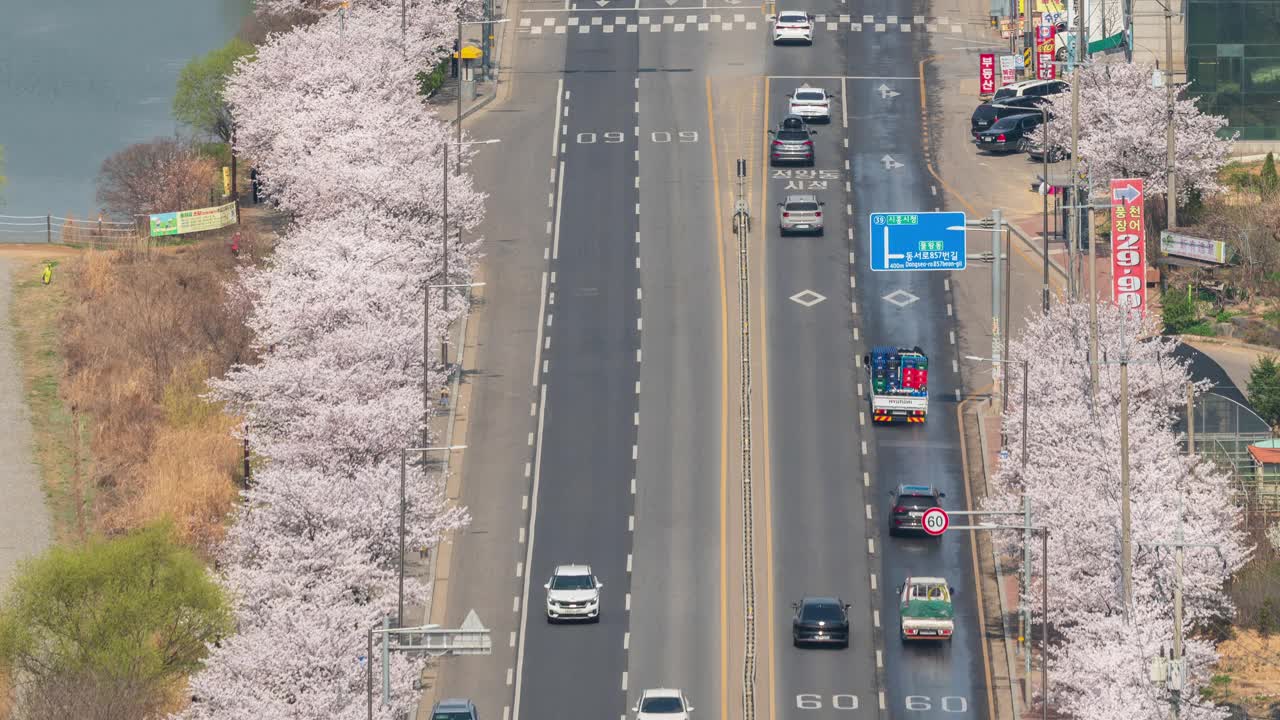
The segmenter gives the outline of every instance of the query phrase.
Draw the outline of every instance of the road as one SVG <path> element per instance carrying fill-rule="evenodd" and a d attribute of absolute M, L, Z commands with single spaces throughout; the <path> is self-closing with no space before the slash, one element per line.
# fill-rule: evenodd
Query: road
<path fill-rule="evenodd" d="M 870 274 L 860 250 L 868 211 L 943 208 L 924 171 L 917 66 L 934 31 L 901 0 L 878 0 L 855 16 L 834 0 L 807 8 L 821 17 L 814 47 L 772 48 L 760 8 L 682 0 L 587 7 L 543 0 L 526 3 L 517 19 L 520 74 L 514 98 L 474 125 L 477 138 L 499 132 L 512 147 L 480 170 L 494 198 L 486 236 L 500 238 L 486 281 L 504 285 L 494 272 L 544 273 L 542 286 L 523 280 L 491 301 L 510 319 L 487 331 L 488 343 L 520 360 L 491 359 L 498 391 L 476 396 L 499 420 L 473 422 L 469 445 L 485 449 L 487 434 L 502 438 L 495 451 L 467 464 L 463 496 L 470 504 L 501 505 L 509 519 L 486 518 L 485 534 L 528 513 L 527 544 L 465 535 L 454 550 L 466 569 L 453 575 L 448 616 L 460 618 L 473 605 L 495 614 L 513 600 L 513 620 L 495 619 L 495 659 L 443 670 L 440 695 L 471 694 L 489 717 L 542 719 L 566 715 L 624 717 L 644 687 L 678 686 L 707 719 L 739 716 L 741 614 L 738 410 L 737 240 L 728 230 L 734 161 L 746 159 L 755 225 L 749 252 L 757 419 L 751 446 L 767 477 L 757 480 L 757 588 L 761 663 L 758 717 L 951 717 L 986 717 L 986 693 L 978 641 L 971 552 L 963 536 L 939 542 L 884 537 L 887 490 L 902 480 L 934 482 L 954 506 L 964 504 L 952 391 L 958 386 L 949 283 L 944 274 Z M 857 358 L 873 343 L 919 345 L 931 354 L 932 415 L 926 426 L 870 428 Z M 765 166 L 764 126 L 783 115 L 786 95 L 805 78 L 841 95 L 832 125 L 818 128 L 818 167 L 777 172 Z M 958 589 L 958 635 L 950 648 L 900 647 L 893 587 L 908 573 L 944 574 Z M 789 643 L 789 604 L 805 593 L 837 593 L 853 605 L 853 643 L 848 651 L 799 651 Z M 605 586 L 602 622 L 595 625 L 547 625 L 542 586 L 555 564 L 589 562 Z M 790 185 L 815 190 L 827 204 L 824 237 L 778 238 L 772 208 Z M 527 462 L 521 511 L 490 498 L 510 495 L 509 470 Z M 534 366 L 532 393 L 506 375 L 525 378 Z M 515 598 L 509 570 L 510 557 L 518 557 Z M 502 343 L 502 331 L 521 333 L 518 342 Z"/>
<path fill-rule="evenodd" d="M 815 137 L 818 176 L 771 169 L 761 213 L 772 221 L 772 204 L 789 190 L 814 188 L 826 204 L 827 233 L 821 238 L 779 238 L 773 221 L 764 240 L 761 303 L 766 310 L 765 350 L 772 536 L 775 718 L 803 708 L 815 718 L 846 716 L 848 708 L 883 709 L 893 718 L 986 717 L 987 708 L 972 556 L 967 537 L 956 533 L 942 541 L 887 537 L 884 518 L 890 490 L 901 482 L 931 482 L 946 493 L 949 507 L 965 505 L 954 392 L 959 385 L 951 292 L 947 273 L 872 273 L 868 267 L 865 221 L 870 212 L 948 209 L 929 181 L 922 148 L 920 81 L 913 72 L 928 51 L 927 33 L 892 32 L 893 20 L 915 20 L 910 3 L 881 1 L 859 10 L 885 25 L 872 45 L 856 33 L 829 33 L 821 20 L 813 48 L 774 48 L 769 53 L 768 118 L 771 125 L 786 111 L 786 95 L 804 81 L 841 94 L 841 114 Z M 866 414 L 865 381 L 858 358 L 874 343 L 922 347 L 930 356 L 931 417 L 925 425 L 872 428 Z M 903 646 L 899 639 L 896 587 L 911 574 L 945 576 L 956 588 L 956 637 L 949 646 Z M 851 648 L 841 655 L 790 648 L 786 606 L 804 593 L 841 595 L 853 604 Z M 807 8 L 814 15 L 838 16 L 847 7 L 838 3 L 816 3 Z"/>

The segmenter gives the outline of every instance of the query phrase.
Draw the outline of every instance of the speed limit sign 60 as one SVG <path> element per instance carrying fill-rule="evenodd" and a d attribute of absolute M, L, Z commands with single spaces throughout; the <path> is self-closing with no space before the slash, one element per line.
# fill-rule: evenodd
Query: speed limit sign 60
<path fill-rule="evenodd" d="M 949 525 L 949 517 L 945 510 L 935 507 L 925 511 L 921 519 L 923 529 L 928 535 L 935 536 L 939 536 L 946 532 Z"/>

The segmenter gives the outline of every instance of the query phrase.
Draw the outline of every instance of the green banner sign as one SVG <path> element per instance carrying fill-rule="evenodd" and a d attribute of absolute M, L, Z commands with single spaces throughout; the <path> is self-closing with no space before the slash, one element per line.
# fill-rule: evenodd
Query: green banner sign
<path fill-rule="evenodd" d="M 236 223 L 236 204 L 232 202 L 221 206 L 184 211 L 154 214 L 150 215 L 150 236 L 155 237 L 177 235 L 221 228 Z"/>

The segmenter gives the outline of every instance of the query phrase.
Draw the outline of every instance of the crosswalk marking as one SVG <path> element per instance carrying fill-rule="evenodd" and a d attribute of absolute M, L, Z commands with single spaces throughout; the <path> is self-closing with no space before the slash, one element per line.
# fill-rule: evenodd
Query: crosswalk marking
<path fill-rule="evenodd" d="M 672 32 L 708 32 L 714 29 L 726 32 L 737 30 L 756 31 L 764 24 L 748 19 L 744 13 L 723 14 L 654 15 L 644 14 L 612 15 L 594 15 L 585 12 L 574 15 L 554 17 L 542 17 L 540 25 L 537 17 L 521 17 L 518 23 L 519 32 L 535 35 L 566 35 L 570 28 L 577 28 L 577 34 L 587 34 L 597 29 L 605 33 L 623 32 L 632 33 L 640 31 L 640 26 L 647 26 L 649 31 L 655 33 L 666 29 Z M 894 32 L 909 33 L 917 31 L 933 33 L 939 32 L 962 33 L 963 27 L 944 17 L 911 16 L 909 23 L 907 17 L 887 16 L 878 20 L 875 16 L 864 15 L 861 22 L 854 22 L 851 15 L 817 15 L 817 24 L 829 32 Z"/>

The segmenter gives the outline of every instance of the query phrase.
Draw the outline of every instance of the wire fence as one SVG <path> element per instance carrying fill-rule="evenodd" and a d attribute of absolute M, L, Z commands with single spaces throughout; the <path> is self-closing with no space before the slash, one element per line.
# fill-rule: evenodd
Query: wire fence
<path fill-rule="evenodd" d="M 0 215 L 0 243 L 36 243 L 113 248 L 129 247 L 145 240 L 146 235 L 136 223 L 110 220 L 99 217 L 95 219 L 78 219 L 47 214 L 34 216 Z"/>

